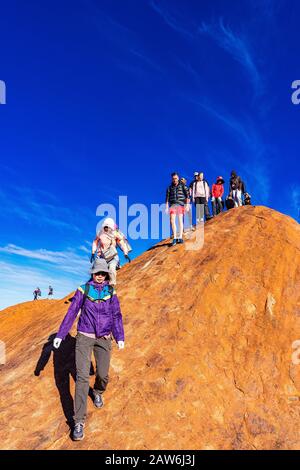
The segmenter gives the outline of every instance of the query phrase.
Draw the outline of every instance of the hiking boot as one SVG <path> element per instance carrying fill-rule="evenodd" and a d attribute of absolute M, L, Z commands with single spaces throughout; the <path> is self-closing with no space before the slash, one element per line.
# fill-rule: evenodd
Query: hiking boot
<path fill-rule="evenodd" d="M 103 408 L 104 404 L 103 402 L 102 395 L 100 394 L 95 394 L 94 399 L 94 406 L 98 409 L 99 409 Z"/>
<path fill-rule="evenodd" d="M 77 423 L 74 428 L 73 432 L 73 436 L 72 436 L 74 441 L 80 441 L 84 439 L 84 423 Z"/>
<path fill-rule="evenodd" d="M 174 246 L 177 244 L 177 239 L 174 238 L 171 245 Z"/>
<path fill-rule="evenodd" d="M 183 244 L 184 242 L 184 240 L 182 239 L 178 239 L 177 242 L 179 244 Z"/>

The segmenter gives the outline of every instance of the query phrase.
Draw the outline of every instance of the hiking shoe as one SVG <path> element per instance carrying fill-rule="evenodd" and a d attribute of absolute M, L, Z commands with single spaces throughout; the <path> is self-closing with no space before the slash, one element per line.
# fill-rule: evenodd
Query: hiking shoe
<path fill-rule="evenodd" d="M 94 399 L 94 405 L 97 409 L 101 409 L 104 405 L 103 401 L 102 396 L 101 394 L 95 394 Z"/>
<path fill-rule="evenodd" d="M 177 242 L 179 244 L 183 244 L 184 242 L 184 240 L 182 239 L 178 239 Z"/>
<path fill-rule="evenodd" d="M 171 246 L 175 246 L 177 243 L 177 239 L 174 238 L 172 242 Z"/>
<path fill-rule="evenodd" d="M 74 428 L 72 437 L 74 441 L 80 441 L 84 439 L 84 423 L 77 423 Z"/>

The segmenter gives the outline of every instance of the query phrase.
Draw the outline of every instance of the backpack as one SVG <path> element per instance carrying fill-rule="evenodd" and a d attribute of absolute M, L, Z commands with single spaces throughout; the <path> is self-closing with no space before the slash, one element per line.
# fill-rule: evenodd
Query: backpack
<path fill-rule="evenodd" d="M 196 185 L 199 181 L 197 180 L 193 182 L 192 185 L 191 190 L 192 188 L 192 195 L 196 190 Z M 210 193 L 210 187 L 208 181 L 205 179 L 202 180 L 204 187 L 205 190 L 205 184 L 207 184 L 207 186 Z"/>
<path fill-rule="evenodd" d="M 83 302 L 81 308 L 82 309 L 88 296 L 90 289 L 90 284 L 86 282 L 83 297 L 84 297 Z M 112 298 L 114 290 L 113 286 L 109 285 L 108 288 L 109 288 L 109 292 Z"/>

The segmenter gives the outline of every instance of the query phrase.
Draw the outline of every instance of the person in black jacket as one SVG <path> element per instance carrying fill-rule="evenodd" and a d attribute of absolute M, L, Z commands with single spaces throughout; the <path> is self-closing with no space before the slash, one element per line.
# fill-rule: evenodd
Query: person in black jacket
<path fill-rule="evenodd" d="M 244 183 L 234 170 L 232 170 L 230 179 L 229 184 L 229 193 L 230 195 L 233 199 L 235 203 L 235 207 L 239 207 L 243 205 L 242 194 L 243 196 L 246 192 L 245 184 Z"/>
<path fill-rule="evenodd" d="M 192 212 L 190 209 L 188 212 L 188 218 L 189 230 L 195 230 L 192 223 Z M 180 179 L 180 183 L 184 185 L 185 186 L 188 193 L 190 194 L 190 190 L 187 184 L 187 182 L 186 178 L 182 177 Z"/>
<path fill-rule="evenodd" d="M 179 181 L 179 175 L 176 173 L 172 173 L 172 181 L 171 185 L 167 188 L 166 197 L 166 212 L 170 214 L 170 220 L 172 228 L 173 234 L 173 240 L 172 245 L 181 244 L 183 243 L 183 219 L 185 212 L 185 204 L 187 213 L 190 210 L 189 205 L 190 202 L 189 197 L 189 191 L 187 187 Z M 176 216 L 178 216 L 179 233 L 179 237 L 177 238 Z"/>

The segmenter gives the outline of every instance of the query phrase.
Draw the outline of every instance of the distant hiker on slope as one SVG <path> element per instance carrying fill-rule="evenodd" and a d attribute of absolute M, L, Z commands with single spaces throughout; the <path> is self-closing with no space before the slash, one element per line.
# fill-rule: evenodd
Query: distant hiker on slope
<path fill-rule="evenodd" d="M 239 207 L 243 205 L 242 196 L 245 192 L 245 186 L 241 179 L 234 170 L 231 173 L 231 175 L 229 185 L 229 193 L 232 197 L 235 203 L 235 207 Z"/>
<path fill-rule="evenodd" d="M 213 215 L 215 216 L 221 212 L 223 211 L 223 202 L 222 200 L 224 192 L 224 180 L 221 175 L 220 177 L 219 175 L 215 184 L 213 184 L 212 189 L 212 199 L 211 199 L 213 211 Z"/>
<path fill-rule="evenodd" d="M 51 298 L 53 295 L 53 287 L 51 286 L 49 286 L 48 298 Z"/>
<path fill-rule="evenodd" d="M 250 194 L 246 192 L 244 195 L 244 205 L 252 205 L 251 200 L 251 196 Z"/>
<path fill-rule="evenodd" d="M 171 185 L 167 188 L 166 195 L 166 212 L 170 214 L 170 220 L 172 228 L 173 235 L 173 239 L 172 246 L 176 245 L 176 243 L 181 244 L 183 243 L 183 219 L 185 211 L 185 204 L 187 212 L 189 211 L 189 192 L 187 187 L 179 181 L 179 177 L 177 173 L 172 173 L 172 181 Z M 178 239 L 177 237 L 176 216 L 178 216 L 178 222 L 179 228 Z"/>
<path fill-rule="evenodd" d="M 34 290 L 33 294 L 34 298 L 34 300 L 38 300 L 38 297 L 41 297 L 41 291 L 39 287 L 38 287 Z"/>
<path fill-rule="evenodd" d="M 226 198 L 225 203 L 226 209 L 229 210 L 234 208 L 235 207 L 235 203 L 231 195 L 228 195 Z"/>
<path fill-rule="evenodd" d="M 192 194 L 192 192 L 193 184 L 198 181 L 199 173 L 200 172 L 194 172 L 194 178 L 192 182 L 191 182 L 189 186 L 190 194 Z"/>
<path fill-rule="evenodd" d="M 209 210 L 208 203 L 210 196 L 210 190 L 209 186 L 207 182 L 204 178 L 204 173 L 199 173 L 197 180 L 192 184 L 191 194 L 192 200 L 196 207 L 196 220 L 197 224 L 204 221 L 204 213 L 207 220 L 211 219 L 210 211 Z"/>
<path fill-rule="evenodd" d="M 189 209 L 188 214 L 189 228 L 190 230 L 194 230 L 194 228 L 192 222 L 192 211 L 190 210 Z M 180 179 L 180 183 L 184 185 L 188 193 L 190 192 L 188 185 L 187 187 L 187 182 L 186 178 L 182 177 Z"/>
<path fill-rule="evenodd" d="M 109 269 L 105 259 L 96 259 L 91 270 L 92 279 L 78 288 L 71 304 L 58 332 L 53 344 L 57 350 L 68 334 L 80 310 L 81 312 L 77 327 L 78 333 L 76 337 L 76 369 L 75 412 L 74 418 L 75 426 L 73 432 L 73 439 L 78 442 L 84 438 L 84 428 L 87 410 L 87 402 L 89 391 L 89 384 L 91 357 L 93 351 L 96 362 L 96 378 L 93 391 L 94 397 L 94 406 L 99 409 L 103 407 L 102 395 L 106 391 L 109 380 L 109 373 L 112 345 L 112 334 L 120 350 L 125 348 L 123 321 L 118 298 L 113 287 L 108 284 Z"/>
<path fill-rule="evenodd" d="M 101 231 L 98 234 L 92 245 L 92 250 L 91 263 L 97 258 L 104 258 L 108 264 L 110 277 L 110 284 L 115 286 L 117 282 L 117 277 L 116 272 L 120 265 L 120 259 L 118 255 L 117 247 L 120 247 L 129 263 L 131 261 L 128 254 L 132 250 L 123 233 L 118 228 L 113 219 L 107 218 L 103 222 Z"/>

